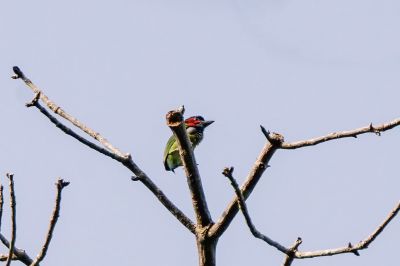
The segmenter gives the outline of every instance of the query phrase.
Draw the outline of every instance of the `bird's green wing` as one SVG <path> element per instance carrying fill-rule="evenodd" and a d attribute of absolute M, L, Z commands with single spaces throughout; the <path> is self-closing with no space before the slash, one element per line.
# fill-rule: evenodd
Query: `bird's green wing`
<path fill-rule="evenodd" d="M 178 151 L 178 146 L 174 136 L 171 136 L 168 141 L 165 148 L 164 155 L 164 165 L 166 170 L 170 170 L 168 164 L 167 165 L 167 160 L 169 155 L 176 151 Z"/>

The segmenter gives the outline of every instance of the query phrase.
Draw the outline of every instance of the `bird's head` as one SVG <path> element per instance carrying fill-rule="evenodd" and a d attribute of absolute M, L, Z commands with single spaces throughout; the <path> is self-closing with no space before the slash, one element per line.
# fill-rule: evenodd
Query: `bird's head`
<path fill-rule="evenodd" d="M 214 121 L 211 120 L 207 121 L 201 116 L 194 116 L 190 117 L 185 120 L 185 124 L 186 128 L 195 128 L 195 129 L 203 131 L 207 126 L 211 125 Z"/>

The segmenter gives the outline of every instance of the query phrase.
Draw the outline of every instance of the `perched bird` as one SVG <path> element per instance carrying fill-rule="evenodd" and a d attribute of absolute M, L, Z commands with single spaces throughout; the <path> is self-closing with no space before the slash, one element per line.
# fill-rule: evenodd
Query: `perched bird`
<path fill-rule="evenodd" d="M 215 121 L 205 121 L 202 116 L 193 116 L 185 119 L 185 125 L 187 133 L 193 149 L 200 143 L 203 138 L 204 132 L 203 134 L 205 128 Z M 164 165 L 166 170 L 174 172 L 174 169 L 178 167 L 183 165 L 182 164 L 179 152 L 178 144 L 174 135 L 169 138 L 164 153 Z"/>

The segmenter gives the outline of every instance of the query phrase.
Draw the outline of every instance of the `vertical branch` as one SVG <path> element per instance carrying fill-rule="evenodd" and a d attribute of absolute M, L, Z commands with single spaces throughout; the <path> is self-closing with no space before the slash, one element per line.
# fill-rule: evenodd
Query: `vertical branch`
<path fill-rule="evenodd" d="M 166 118 L 167 124 L 173 132 L 178 143 L 180 153 L 181 157 L 184 167 L 187 178 L 188 185 L 191 192 L 192 198 L 192 202 L 193 206 L 196 216 L 197 220 L 197 224 L 202 227 L 205 227 L 211 224 L 212 222 L 211 216 L 208 208 L 202 185 L 200 176 L 195 159 L 192 147 L 187 135 L 186 130 L 184 126 L 183 115 L 183 108 L 177 110 L 168 112 Z"/>
<path fill-rule="evenodd" d="M 3 208 L 3 202 L 4 204 L 3 197 L 3 185 L 0 185 L 0 233 L 1 231 L 2 218 Z"/>
<path fill-rule="evenodd" d="M 6 262 L 6 266 L 9 266 L 11 263 L 14 251 L 14 247 L 16 239 L 16 204 L 14 186 L 13 174 L 8 173 L 6 174 L 9 180 L 10 193 L 10 197 L 11 217 L 11 227 L 12 225 L 11 239 L 9 247 L 9 252 L 8 257 Z"/>
<path fill-rule="evenodd" d="M 63 188 L 64 188 L 69 185 L 69 182 L 66 182 L 62 179 L 58 179 L 57 184 L 56 182 L 57 192 L 56 197 L 55 204 L 51 218 L 49 227 L 45 242 L 42 247 L 41 251 L 40 252 L 37 256 L 35 260 L 30 266 L 36 266 L 43 260 L 46 255 L 50 242 L 52 238 L 54 229 L 56 225 L 59 215 L 60 212 L 61 196 Z"/>

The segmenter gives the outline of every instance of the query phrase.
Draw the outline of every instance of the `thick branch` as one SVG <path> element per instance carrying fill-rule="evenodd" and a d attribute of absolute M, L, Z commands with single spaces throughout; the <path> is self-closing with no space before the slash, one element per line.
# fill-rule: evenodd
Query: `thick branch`
<path fill-rule="evenodd" d="M 16 201 L 15 196 L 14 185 L 13 174 L 6 173 L 9 180 L 10 196 L 11 219 L 11 225 L 12 229 L 11 234 L 11 241 L 9 245 L 9 251 L 8 258 L 6 262 L 6 266 L 10 266 L 14 252 L 16 237 Z"/>
<path fill-rule="evenodd" d="M 374 133 L 379 135 L 383 132 L 393 128 L 400 125 L 400 119 L 396 119 L 386 123 L 377 126 L 373 126 L 372 123 L 370 125 L 356 129 L 352 130 L 331 133 L 327 135 L 307 140 L 300 141 L 289 143 L 283 142 L 279 148 L 286 149 L 295 149 L 310 146 L 329 141 L 342 138 L 354 137 L 355 139 L 359 135 L 367 133 Z"/>
<path fill-rule="evenodd" d="M 65 133 L 71 136 L 87 146 L 107 156 L 120 162 L 135 174 L 134 180 L 140 180 L 157 198 L 183 225 L 193 233 L 195 233 L 195 227 L 192 221 L 177 207 L 171 202 L 168 198 L 146 174 L 133 162 L 131 157 L 129 154 L 125 155 L 117 149 L 112 146 L 107 140 L 67 113 L 59 107 L 53 102 L 49 100 L 47 96 L 26 77 L 18 67 L 13 68 L 15 74 L 12 78 L 17 79 L 21 78 L 35 93 L 35 97 L 32 102 L 27 104 L 27 106 L 35 106 L 53 123 Z M 107 148 L 107 149 L 101 147 L 85 139 L 63 124 L 54 117 L 44 108 L 37 102 L 39 98 L 54 112 L 66 119 L 79 128 L 97 140 Z"/>
<path fill-rule="evenodd" d="M 367 248 L 385 228 L 395 216 L 396 216 L 400 209 L 400 202 L 396 205 L 382 223 L 376 228 L 374 232 L 354 246 L 350 243 L 345 247 L 315 251 L 301 252 L 296 250 L 302 242 L 301 238 L 298 238 L 294 245 L 290 248 L 286 248 L 277 242 L 260 233 L 255 227 L 250 218 L 244 198 L 240 190 L 236 181 L 232 176 L 233 168 L 225 168 L 223 172 L 224 175 L 229 178 L 237 196 L 240 207 L 245 218 L 248 226 L 251 232 L 255 237 L 260 239 L 264 241 L 268 244 L 276 248 L 287 255 L 287 256 L 283 265 L 290 265 L 293 259 L 300 259 L 316 257 L 336 255 L 346 253 L 354 253 L 355 255 L 359 255 L 358 251 Z"/>
<path fill-rule="evenodd" d="M 48 231 L 46 235 L 45 243 L 43 245 L 40 252 L 37 256 L 35 260 L 30 266 L 37 266 L 44 258 L 45 257 L 52 238 L 54 229 L 58 219 L 60 210 L 61 202 L 61 196 L 63 188 L 64 188 L 69 185 L 69 182 L 66 182 L 62 180 L 64 179 L 59 179 L 56 184 L 57 191 L 54 209 L 51 217 Z"/>
<path fill-rule="evenodd" d="M 182 110 L 169 111 L 166 117 L 167 124 L 172 130 L 174 135 L 177 140 L 179 148 L 179 152 L 181 157 L 187 178 L 188 185 L 191 192 L 192 202 L 196 216 L 197 222 L 201 227 L 205 227 L 211 224 L 212 222 L 211 216 L 208 208 L 202 185 L 200 176 L 195 159 L 194 153 L 186 131 L 183 118 L 183 114 Z"/>

